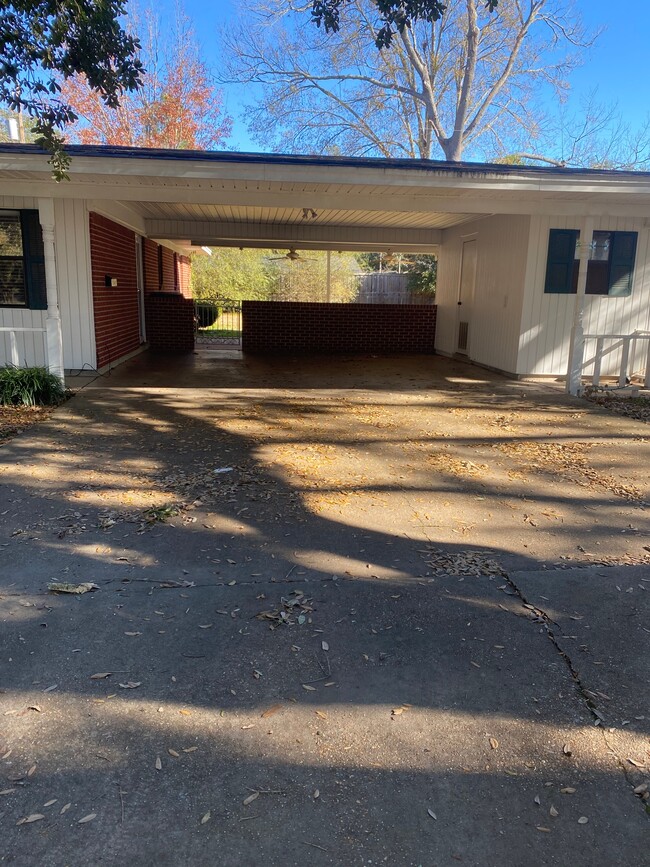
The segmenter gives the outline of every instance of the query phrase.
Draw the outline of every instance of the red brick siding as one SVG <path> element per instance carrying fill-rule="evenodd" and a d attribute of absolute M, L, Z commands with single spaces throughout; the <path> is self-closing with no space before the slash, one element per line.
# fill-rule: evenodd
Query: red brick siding
<path fill-rule="evenodd" d="M 176 292 L 147 294 L 145 300 L 147 338 L 151 349 L 158 351 L 181 352 L 188 352 L 194 349 L 194 306 L 193 301 Z"/>
<path fill-rule="evenodd" d="M 135 233 L 95 213 L 90 213 L 90 236 L 93 300 L 98 369 L 137 349 L 140 345 L 139 311 L 138 306 Z M 118 279 L 117 287 L 106 286 L 106 275 Z"/>
<path fill-rule="evenodd" d="M 158 252 L 158 244 L 146 237 L 143 241 L 143 266 L 144 274 L 145 292 L 159 291 L 161 289 L 159 277 Z"/>
<path fill-rule="evenodd" d="M 244 352 L 259 353 L 325 352 L 329 353 L 352 352 L 387 352 L 434 353 L 436 310 L 435 305 L 398 305 L 244 301 L 242 307 L 242 348 Z"/>
<path fill-rule="evenodd" d="M 182 256 L 177 256 L 177 267 L 179 291 L 187 298 L 191 298 L 192 296 L 190 285 L 191 264 L 189 258 Z"/>
<path fill-rule="evenodd" d="M 163 280 L 161 289 L 165 292 L 173 292 L 178 291 L 176 280 L 175 255 L 173 251 L 162 246 L 162 272 Z"/>

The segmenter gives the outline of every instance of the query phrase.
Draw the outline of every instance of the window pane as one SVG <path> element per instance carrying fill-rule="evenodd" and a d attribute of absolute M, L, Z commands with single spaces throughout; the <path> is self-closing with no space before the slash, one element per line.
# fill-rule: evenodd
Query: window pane
<path fill-rule="evenodd" d="M 0 258 L 0 305 L 26 305 L 26 295 L 24 271 L 24 264 L 22 258 L 18 259 L 12 258 Z"/>
<path fill-rule="evenodd" d="M 595 231 L 593 234 L 593 244 L 590 256 L 590 261 L 605 262 L 609 262 L 611 247 L 611 232 L 601 231 Z"/>
<path fill-rule="evenodd" d="M 23 256 L 23 251 L 21 225 L 19 215 L 0 213 L 0 256 Z"/>

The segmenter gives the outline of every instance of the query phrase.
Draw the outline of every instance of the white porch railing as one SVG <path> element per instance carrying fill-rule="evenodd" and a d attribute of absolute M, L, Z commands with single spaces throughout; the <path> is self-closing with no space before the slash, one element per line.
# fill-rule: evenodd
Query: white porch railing
<path fill-rule="evenodd" d="M 9 337 L 9 363 L 13 366 L 18 368 L 21 364 L 17 334 L 24 333 L 41 333 L 43 336 L 43 351 L 45 362 L 45 366 L 49 367 L 47 356 L 47 342 L 46 337 L 47 333 L 46 328 L 25 327 L 11 326 L 0 326 L 0 338 L 4 334 L 8 333 Z"/>
<path fill-rule="evenodd" d="M 620 363 L 618 369 L 618 386 L 622 388 L 635 376 L 640 376 L 643 380 L 645 389 L 650 387 L 650 331 L 636 331 L 630 334 L 584 334 L 585 345 L 581 367 L 582 374 L 588 368 L 593 365 L 591 376 L 592 386 L 599 386 L 602 375 L 603 360 L 613 353 L 620 352 Z M 584 358 L 587 341 L 595 341 L 595 350 L 589 358 Z M 642 364 L 638 367 L 639 346 L 643 346 Z"/>

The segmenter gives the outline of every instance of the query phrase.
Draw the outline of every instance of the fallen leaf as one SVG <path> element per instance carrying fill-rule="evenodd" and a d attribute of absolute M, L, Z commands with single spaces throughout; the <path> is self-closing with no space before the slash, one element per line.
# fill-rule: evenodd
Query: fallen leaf
<path fill-rule="evenodd" d="M 33 776 L 36 771 L 37 767 L 36 763 L 29 768 L 29 769 L 27 773 L 27 777 L 29 777 Z"/>
<path fill-rule="evenodd" d="M 201 629 L 207 629 L 212 628 L 213 624 L 211 622 L 210 624 L 207 624 L 199 625 L 200 630 Z"/>
<path fill-rule="evenodd" d="M 179 753 L 175 750 L 170 748 L 168 748 L 167 752 L 173 757 L 177 758 L 179 757 Z"/>
<path fill-rule="evenodd" d="M 111 676 L 112 672 L 99 672 L 101 673 L 96 673 L 90 676 L 90 679 L 101 680 L 99 679 L 104 679 L 110 676 Z"/>
<path fill-rule="evenodd" d="M 127 631 L 127 632 L 123 633 L 127 636 L 138 636 L 143 634 L 143 633 L 138 631 L 132 632 Z"/>
<path fill-rule="evenodd" d="M 337 684 L 335 683 L 337 682 L 330 681 L 323 684 L 326 687 L 331 687 Z"/>
<path fill-rule="evenodd" d="M 161 757 L 157 757 L 155 763 L 155 767 L 157 770 L 161 770 L 162 768 L 162 762 L 160 758 Z"/>
<path fill-rule="evenodd" d="M 51 806 L 59 800 L 55 798 L 48 801 L 42 806 L 47 807 Z"/>
<path fill-rule="evenodd" d="M 571 794 L 575 793 L 576 789 L 572 787 L 565 787 L 560 790 L 561 793 L 566 794 Z"/>
<path fill-rule="evenodd" d="M 316 691 L 316 689 L 314 686 L 307 684 L 302 684 L 302 688 L 308 691 Z"/>
<path fill-rule="evenodd" d="M 629 763 L 636 767 L 643 767 L 644 763 L 628 757 L 627 760 Z"/>
<path fill-rule="evenodd" d="M 63 582 L 50 582 L 47 586 L 50 591 L 58 593 L 77 594 L 77 595 L 86 593 L 93 590 L 99 589 L 98 585 L 88 582 L 84 582 L 79 584 L 75 584 Z"/>
<path fill-rule="evenodd" d="M 35 711 L 42 714 L 42 710 L 40 706 L 36 705 L 31 705 L 26 709 Z"/>
<path fill-rule="evenodd" d="M 437 817 L 435 813 L 429 808 L 427 810 L 428 815 L 435 820 L 437 820 Z"/>
<path fill-rule="evenodd" d="M 205 824 L 210 820 L 211 816 L 211 811 L 209 811 L 203 815 L 200 821 L 200 824 Z"/>
<path fill-rule="evenodd" d="M 315 713 L 316 715 L 322 719 L 327 719 L 327 714 L 324 712 L 320 710 L 316 710 Z"/>
<path fill-rule="evenodd" d="M 118 685 L 122 688 L 127 689 L 133 689 L 139 687 L 141 684 L 141 682 L 137 682 L 129 681 L 126 683 L 121 683 Z"/>
<path fill-rule="evenodd" d="M 490 737 L 489 740 L 490 745 L 493 750 L 497 749 L 499 745 L 499 743 L 497 739 L 493 737 Z"/>
<path fill-rule="evenodd" d="M 70 802 L 65 805 L 64 805 L 60 811 L 60 813 L 61 815 L 65 813 L 69 810 L 72 805 L 71 802 Z"/>
<path fill-rule="evenodd" d="M 555 808 L 552 804 L 549 810 L 549 814 L 554 818 L 558 816 L 559 814 L 556 808 Z"/>
<path fill-rule="evenodd" d="M 89 822 L 95 819 L 97 814 L 95 813 L 91 813 L 78 820 L 78 824 L 84 824 Z"/>
<path fill-rule="evenodd" d="M 15 792 L 17 790 L 14 788 L 10 788 L 8 789 L 0 790 L 0 796 L 8 795 Z"/>
<path fill-rule="evenodd" d="M 318 799 L 320 795 L 320 793 L 318 789 L 316 789 L 313 794 L 313 798 L 316 799 Z"/>
<path fill-rule="evenodd" d="M 572 751 L 568 743 L 563 744 L 563 751 L 564 755 L 568 756 L 572 756 Z"/>
<path fill-rule="evenodd" d="M 182 752 L 183 751 L 185 753 L 191 753 L 198 750 L 198 748 L 197 746 L 193 746 L 189 748 L 183 748 Z"/>
<path fill-rule="evenodd" d="M 275 704 L 264 711 L 261 715 L 262 718 L 266 718 L 270 717 L 276 713 L 283 708 L 283 704 Z"/>
<path fill-rule="evenodd" d="M 584 816 L 581 816 L 578 820 L 578 824 L 579 824 L 583 825 L 588 823 L 588 817 Z"/>
<path fill-rule="evenodd" d="M 323 651 L 329 651 L 329 645 L 326 641 L 322 641 L 321 646 Z"/>
<path fill-rule="evenodd" d="M 541 805 L 541 801 L 539 796 L 537 794 L 534 799 L 534 803 L 538 805 Z"/>
<path fill-rule="evenodd" d="M 546 827 L 540 826 L 536 826 L 537 830 L 543 832 L 550 833 L 551 829 Z"/>
<path fill-rule="evenodd" d="M 243 805 L 246 806 L 248 805 L 258 798 L 260 793 L 256 791 L 243 800 Z"/>
<path fill-rule="evenodd" d="M 27 816 L 19 820 L 16 824 L 17 825 L 29 824 L 43 819 L 46 817 L 42 814 L 35 813 Z"/>
<path fill-rule="evenodd" d="M 191 711 L 190 711 L 186 709 L 180 709 L 179 712 L 179 714 L 188 716 L 191 715 Z"/>

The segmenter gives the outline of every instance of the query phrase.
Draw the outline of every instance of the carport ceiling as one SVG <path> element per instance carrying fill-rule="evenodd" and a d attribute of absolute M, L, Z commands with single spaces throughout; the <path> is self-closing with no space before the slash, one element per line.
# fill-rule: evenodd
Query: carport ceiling
<path fill-rule="evenodd" d="M 434 251 L 440 242 L 440 230 L 472 220 L 484 215 L 465 213 L 444 213 L 433 211 L 395 211 L 378 209 L 318 208 L 315 195 L 304 194 L 305 207 L 278 207 L 245 205 L 142 202 L 135 206 L 145 221 L 147 234 L 154 239 L 190 243 L 196 246 L 292 247 L 302 249 L 372 250 L 415 251 Z M 387 197 L 377 196 L 377 205 L 381 204 Z"/>

